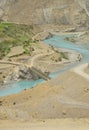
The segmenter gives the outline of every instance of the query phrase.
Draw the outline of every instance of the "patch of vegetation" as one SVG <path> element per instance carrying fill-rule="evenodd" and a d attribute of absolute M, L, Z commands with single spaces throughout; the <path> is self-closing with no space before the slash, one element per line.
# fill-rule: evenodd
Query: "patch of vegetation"
<path fill-rule="evenodd" d="M 29 41 L 25 41 L 23 47 L 25 55 L 26 54 L 32 55 L 31 54 L 34 50 L 34 46 L 32 45 L 34 45 L 31 41 L 27 40 Z"/>
<path fill-rule="evenodd" d="M 31 52 L 28 52 L 33 50 L 32 47 L 32 43 L 33 43 L 31 38 L 33 35 L 32 31 L 33 29 L 32 25 L 27 25 L 19 24 L 9 23 L 1 22 L 0 25 L 0 59 L 1 59 L 10 52 L 10 51 L 12 47 L 22 45 L 26 53 L 31 54 Z"/>
<path fill-rule="evenodd" d="M 0 43 L 0 59 L 6 55 L 10 52 L 10 43 L 8 41 L 4 41 Z"/>
<path fill-rule="evenodd" d="M 60 52 L 60 54 L 61 58 L 68 59 L 67 54 L 64 52 Z"/>
<path fill-rule="evenodd" d="M 63 57 L 63 59 L 68 59 L 68 57 L 66 53 L 65 52 L 61 52 L 54 47 L 52 46 L 51 45 L 51 49 L 59 55 L 58 60 L 56 61 L 61 61 Z"/>

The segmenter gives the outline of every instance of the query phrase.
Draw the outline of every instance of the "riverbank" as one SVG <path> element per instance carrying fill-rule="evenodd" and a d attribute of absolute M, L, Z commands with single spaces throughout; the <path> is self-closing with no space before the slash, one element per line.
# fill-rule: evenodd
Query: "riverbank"
<path fill-rule="evenodd" d="M 75 129 L 76 128 L 81 129 L 81 125 L 83 129 L 87 129 L 88 125 L 84 126 L 87 119 L 88 122 L 89 116 L 89 81 L 80 74 L 75 72 L 73 69 L 69 69 L 59 75 L 51 80 L 36 86 L 36 87 L 26 90 L 26 89 L 18 94 L 14 94 L 9 96 L 4 97 L 0 97 L 0 103 L 1 101 L 0 110 L 0 119 L 3 120 L 7 120 L 8 122 L 8 130 L 9 128 L 9 127 L 15 129 L 15 123 L 14 126 L 10 126 L 11 122 L 11 121 L 8 120 L 12 120 L 12 124 L 13 124 L 13 120 L 18 120 L 19 123 L 16 122 L 18 125 L 19 130 L 21 126 L 19 121 L 23 119 L 23 122 L 28 120 L 29 122 L 33 122 L 35 119 L 35 123 L 33 123 L 33 125 L 32 129 L 38 128 L 39 129 L 45 129 L 44 125 L 42 124 L 45 124 L 46 128 L 49 129 L 55 127 L 60 128 L 65 130 L 67 126 L 67 128 Z M 41 58 L 37 57 L 32 60 L 35 66 L 35 62 L 34 59 L 37 61 L 45 61 L 47 64 L 47 59 L 49 62 L 49 59 L 50 55 L 46 56 L 42 56 Z M 25 128 L 30 127 L 30 124 L 27 123 Z M 5 126 L 3 126 L 3 122 L 1 127 L 2 129 L 4 128 L 5 130 Z M 59 125 L 61 121 L 63 121 L 63 125 Z M 89 54 L 88 51 L 84 51 L 86 52 L 85 55 Z M 39 126 L 38 120 L 42 120 L 41 121 Z M 54 126 L 55 122 L 58 122 L 59 123 Z M 74 125 L 72 124 L 71 120 L 73 120 Z M 80 50 L 78 47 L 76 51 Z M 80 125 L 76 123 L 79 121 Z M 50 60 L 50 63 L 54 62 Z M 80 118 L 84 120 L 82 122 Z M 66 125 L 68 121 L 69 125 Z M 38 127 L 34 125 L 36 125 L 37 122 Z M 79 60 L 77 63 L 80 64 Z M 44 44 L 41 45 L 44 47 Z M 86 58 L 85 56 L 85 60 L 87 61 Z M 65 47 L 69 47 L 69 45 Z M 83 48 L 81 51 L 83 52 Z M 30 63 L 29 61 L 28 59 L 28 63 Z M 80 65 L 80 69 L 81 71 L 81 67 Z M 84 124 L 83 126 L 82 124 L 83 122 Z"/>
<path fill-rule="evenodd" d="M 0 98 L 0 101 L 2 101 L 2 105 L 0 107 L 1 112 L 0 113 L 0 117 L 1 119 L 5 119 L 20 120 L 20 119 L 27 120 L 42 119 L 69 118 L 89 118 L 89 114 L 88 116 L 89 110 L 89 105 L 88 100 L 89 102 L 89 95 L 88 97 L 89 91 L 88 92 L 89 82 L 81 76 L 73 72 L 69 71 L 62 74 L 56 78 L 51 80 L 51 81 L 41 84 L 31 89 L 22 91 L 18 94 L 16 94 Z"/>
<path fill-rule="evenodd" d="M 17 77 L 18 74 L 18 78 L 19 77 L 23 77 L 25 79 L 24 77 L 24 75 L 19 76 L 22 72 L 18 72 L 19 74 L 16 73 L 20 65 L 20 68 L 25 68 L 21 66 L 27 65 L 25 66 L 30 67 L 32 67 L 33 66 L 39 70 L 41 70 L 44 74 L 45 72 L 52 73 L 59 70 L 59 68 L 61 69 L 64 65 L 72 63 L 77 61 L 81 59 L 81 56 L 79 59 L 79 53 L 73 51 L 73 52 L 70 50 L 58 48 L 48 45 L 46 45 L 46 44 L 42 42 L 39 42 L 35 44 L 34 50 L 31 55 L 24 54 L 18 55 L 16 54 L 20 52 L 19 51 L 20 50 L 20 51 L 22 54 L 22 51 L 19 49 L 19 50 L 17 51 L 14 51 L 17 47 L 12 48 L 11 52 L 5 57 L 3 58 L 5 59 L 1 60 L 0 65 L 0 74 L 1 72 L 0 80 L 2 84 L 4 81 L 8 83 L 10 82 L 9 79 L 12 79 L 14 82 L 13 74 L 15 78 L 16 76 Z M 15 81 L 16 81 L 20 80 L 16 78 L 15 79 Z M 8 59 L 9 54 L 10 56 Z M 27 76 L 25 76 L 25 77 L 29 77 Z M 20 47 L 20 45 L 19 48 L 22 48 Z M 13 65 L 8 65 L 11 64 Z M 5 74 L 4 72 L 5 69 Z M 26 79 L 27 81 L 27 78 Z"/>
<path fill-rule="evenodd" d="M 84 78 L 88 81 L 89 81 L 89 76 L 88 69 L 88 65 L 89 63 L 85 63 L 85 64 L 80 65 L 76 67 L 71 71 L 73 71 L 78 74 Z"/>

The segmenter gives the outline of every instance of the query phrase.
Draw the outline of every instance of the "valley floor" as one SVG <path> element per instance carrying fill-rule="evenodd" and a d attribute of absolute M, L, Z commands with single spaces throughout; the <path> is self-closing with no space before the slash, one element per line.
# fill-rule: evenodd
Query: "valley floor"
<path fill-rule="evenodd" d="M 34 122 L 24 121 L 21 122 L 17 121 L 6 121 L 8 120 L 4 121 L 0 121 L 0 130 L 13 130 L 11 129 L 16 130 L 30 130 L 28 129 L 33 130 L 46 130 L 44 129 L 49 130 L 88 130 L 89 128 L 89 119 L 56 119 L 54 120 L 47 120 Z"/>
<path fill-rule="evenodd" d="M 2 105 L 0 107 L 0 119 L 7 119 L 18 120 L 22 119 L 26 120 L 26 119 L 30 120 L 37 119 L 46 119 L 65 118 L 89 118 L 89 102 L 88 104 L 89 98 L 89 81 L 83 77 L 76 73 L 71 70 L 62 74 L 56 78 L 49 81 L 45 83 L 43 83 L 34 88 L 28 90 L 24 90 L 24 91 L 18 94 L 11 95 L 6 97 L 2 97 L 1 96 L 0 101 L 2 101 Z"/>
<path fill-rule="evenodd" d="M 86 69 L 88 69 L 87 65 L 80 66 L 74 69 L 67 71 L 58 76 L 57 78 L 55 78 L 45 83 L 43 83 L 37 86 L 37 87 L 28 90 L 25 90 L 21 92 L 18 94 L 7 96 L 6 97 L 0 97 L 1 105 L 0 105 L 0 130 L 13 130 L 17 129 L 18 130 L 28 130 L 30 128 L 30 130 L 45 130 L 46 128 L 47 130 L 59 130 L 60 128 L 61 130 L 88 130 L 89 129 L 89 80 L 87 80 L 86 75 L 88 75 L 88 73 L 86 74 Z M 41 62 L 45 59 L 45 62 L 47 62 L 48 59 L 45 59 L 45 56 L 44 59 L 40 59 Z M 32 63 L 33 63 L 35 58 L 37 58 L 36 60 L 38 61 L 39 59 L 38 57 L 33 58 Z M 38 67 L 39 63 L 36 62 L 36 64 Z M 50 61 L 50 63 L 54 61 Z M 52 70 L 52 67 L 51 70 Z"/>

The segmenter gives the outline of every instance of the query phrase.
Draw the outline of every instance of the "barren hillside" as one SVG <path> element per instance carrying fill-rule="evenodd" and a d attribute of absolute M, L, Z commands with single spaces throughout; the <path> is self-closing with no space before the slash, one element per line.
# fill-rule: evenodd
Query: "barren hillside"
<path fill-rule="evenodd" d="M 54 0 L 56 1 L 52 0 L 18 0 L 0 0 L 0 13 L 1 19 L 5 20 L 6 21 L 10 21 L 19 23 L 32 24 L 42 25 L 45 24 L 50 24 L 67 25 L 73 25 L 79 27 L 88 27 L 89 16 L 89 12 L 88 10 L 89 4 L 88 0 Z"/>

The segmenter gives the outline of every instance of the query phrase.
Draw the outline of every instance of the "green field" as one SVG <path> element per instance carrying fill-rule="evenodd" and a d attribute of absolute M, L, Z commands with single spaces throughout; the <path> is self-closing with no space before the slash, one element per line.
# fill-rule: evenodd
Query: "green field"
<path fill-rule="evenodd" d="M 31 54 L 30 53 L 28 50 L 29 45 L 31 49 L 32 43 L 33 43 L 31 37 L 32 39 L 33 34 L 32 32 L 33 28 L 32 25 L 24 25 L 22 24 L 18 25 L 20 24 L 9 23 L 1 22 L 0 25 L 0 59 L 4 58 L 3 57 L 9 53 L 12 47 L 22 45 L 25 51 L 23 52 Z"/>

